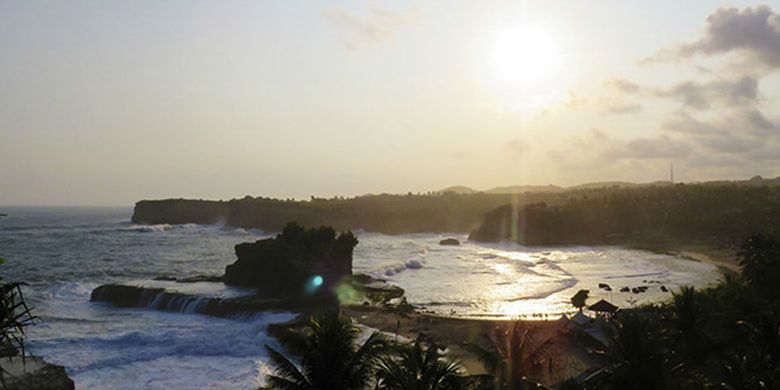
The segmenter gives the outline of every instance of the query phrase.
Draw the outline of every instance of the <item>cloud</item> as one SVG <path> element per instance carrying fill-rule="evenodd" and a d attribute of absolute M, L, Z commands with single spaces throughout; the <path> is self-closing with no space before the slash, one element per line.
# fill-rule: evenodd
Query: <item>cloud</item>
<path fill-rule="evenodd" d="M 756 78 L 749 76 L 744 76 L 735 80 L 718 80 L 701 83 L 693 81 L 685 81 L 668 88 L 657 89 L 653 93 L 659 97 L 667 97 L 680 100 L 685 108 L 697 110 L 708 110 L 715 104 L 725 107 L 732 107 L 738 105 L 751 105 L 757 103 L 759 97 L 758 82 Z"/>
<path fill-rule="evenodd" d="M 344 44 L 347 50 L 354 51 L 378 44 L 395 40 L 396 32 L 401 28 L 415 23 L 419 18 L 419 10 L 415 8 L 407 14 L 403 14 L 376 7 L 369 9 L 365 16 L 336 7 L 322 10 L 323 18 L 346 33 Z"/>
<path fill-rule="evenodd" d="M 617 148 L 613 150 L 617 158 L 646 159 L 670 159 L 684 157 L 688 155 L 691 151 L 691 147 L 687 142 L 673 139 L 665 135 L 649 138 L 638 138 L 619 143 Z"/>
<path fill-rule="evenodd" d="M 634 111 L 639 105 L 630 103 L 624 100 L 623 96 L 635 96 L 677 99 L 682 103 L 684 108 L 695 110 L 706 110 L 716 107 L 727 107 L 732 108 L 736 106 L 754 105 L 760 102 L 760 96 L 758 79 L 753 76 L 743 76 L 732 80 L 724 79 L 719 79 L 702 82 L 687 80 L 668 87 L 654 88 L 640 85 L 625 79 L 618 79 L 606 80 L 605 85 L 618 93 L 618 97 L 603 99 L 606 103 L 605 108 L 607 112 L 621 113 Z"/>
<path fill-rule="evenodd" d="M 616 79 L 611 79 L 604 82 L 606 86 L 619 92 L 625 94 L 639 94 L 642 89 L 639 85 L 631 81 L 624 79 L 614 78 Z"/>
<path fill-rule="evenodd" d="M 639 103 L 631 102 L 623 100 L 615 99 L 609 99 L 604 102 L 602 109 L 602 113 L 609 114 L 632 114 L 637 113 L 641 111 L 642 107 Z"/>
<path fill-rule="evenodd" d="M 548 157 L 564 165 L 578 166 L 600 166 L 614 164 L 621 161 L 636 160 L 680 159 L 689 155 L 692 150 L 691 145 L 686 141 L 665 135 L 627 139 L 613 138 L 600 129 L 590 129 L 583 134 L 572 139 L 567 149 L 548 151 Z"/>
<path fill-rule="evenodd" d="M 662 125 L 665 130 L 681 134 L 687 137 L 693 142 L 709 151 L 730 154 L 744 154 L 748 157 L 755 158 L 760 158 L 764 150 L 769 149 L 775 150 L 774 154 L 779 155 L 776 151 L 780 144 L 780 125 L 769 119 L 761 112 L 755 108 L 735 111 L 709 120 L 700 120 L 685 111 L 681 111 L 671 115 Z"/>
<path fill-rule="evenodd" d="M 743 53 L 751 63 L 771 69 L 780 68 L 780 17 L 767 6 L 760 6 L 756 7 L 749 7 L 741 10 L 736 8 L 720 8 L 707 17 L 707 25 L 703 35 L 696 41 L 683 45 L 672 52 L 682 57 L 689 57 L 695 55 L 714 56 L 734 52 Z"/>
<path fill-rule="evenodd" d="M 650 85 L 640 84 L 628 79 L 616 78 L 604 81 L 604 86 L 610 95 L 592 100 L 591 107 L 597 107 L 604 113 L 636 112 L 633 104 L 644 103 L 649 99 L 662 99 L 680 103 L 680 107 L 664 117 L 655 126 L 657 131 L 635 138 L 620 138 L 598 130 L 591 130 L 572 140 L 567 148 L 549 152 L 548 156 L 567 167 L 618 172 L 639 167 L 656 167 L 664 161 L 671 160 L 711 176 L 752 174 L 778 168 L 780 163 L 780 119 L 769 116 L 765 110 L 766 101 L 760 90 L 761 80 L 771 72 L 780 68 L 780 14 L 775 14 L 767 5 L 749 8 L 719 8 L 707 18 L 705 27 L 699 36 L 676 47 L 665 49 L 643 62 L 675 61 L 696 71 L 697 77 L 668 85 Z M 711 66 L 726 65 L 719 69 L 712 70 L 686 60 L 694 57 L 713 58 Z"/>

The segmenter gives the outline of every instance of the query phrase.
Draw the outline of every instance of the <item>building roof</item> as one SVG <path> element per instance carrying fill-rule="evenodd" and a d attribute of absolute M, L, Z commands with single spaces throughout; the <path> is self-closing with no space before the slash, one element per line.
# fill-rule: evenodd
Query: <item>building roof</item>
<path fill-rule="evenodd" d="M 593 318 L 591 318 L 584 314 L 580 312 L 577 312 L 576 314 L 571 317 L 571 321 L 581 326 L 593 321 Z"/>
<path fill-rule="evenodd" d="M 589 310 L 597 312 L 605 312 L 612 313 L 616 312 L 619 308 L 603 299 L 588 307 Z"/>

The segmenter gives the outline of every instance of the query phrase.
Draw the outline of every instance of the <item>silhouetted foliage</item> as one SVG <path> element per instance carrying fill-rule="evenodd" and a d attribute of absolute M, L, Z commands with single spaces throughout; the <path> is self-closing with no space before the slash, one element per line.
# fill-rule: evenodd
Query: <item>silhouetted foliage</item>
<path fill-rule="evenodd" d="M 581 312 L 583 308 L 586 304 L 589 294 L 589 290 L 581 289 L 571 298 L 571 304 Z"/>
<path fill-rule="evenodd" d="M 533 245 L 572 244 L 614 244 L 676 240 L 687 242 L 703 239 L 733 245 L 739 244 L 744 238 L 761 231 L 776 235 L 780 233 L 780 187 L 753 187 L 733 185 L 677 185 L 673 186 L 568 193 L 564 201 L 502 206 L 487 213 L 481 225 L 471 233 L 470 239 L 482 241 L 512 241 Z"/>
<path fill-rule="evenodd" d="M 777 277 L 780 273 L 780 242 L 766 235 L 753 235 L 743 245 L 739 254 L 740 258 L 740 264 L 742 268 L 742 274 L 747 281 L 764 295 L 768 295 L 772 297 L 780 297 L 780 288 Z"/>
<path fill-rule="evenodd" d="M 359 331 L 350 321 L 335 314 L 311 318 L 307 331 L 286 337 L 284 341 L 290 351 L 300 356 L 298 366 L 271 346 L 266 346 L 275 371 L 273 375 L 268 376 L 266 389 L 301 390 L 357 390 L 368 389 L 373 383 L 375 370 L 381 356 L 388 348 L 388 342 L 378 333 L 373 333 L 362 345 L 357 345 Z"/>
<path fill-rule="evenodd" d="M 770 282 L 780 280 L 780 241 L 770 236 L 759 235 L 746 240 L 739 255 L 740 264 L 744 267 L 743 276 L 727 275 L 719 286 L 702 290 L 685 287 L 675 294 L 671 303 L 623 312 L 605 328 L 612 331 L 611 340 L 604 353 L 609 363 L 606 368 L 579 385 L 587 389 L 773 389 L 780 388 L 780 298 Z"/>
<path fill-rule="evenodd" d="M 0 357 L 21 354 L 22 359 L 26 358 L 25 339 L 25 328 L 33 324 L 35 319 L 25 301 L 23 297 L 21 287 L 24 284 L 19 282 L 7 283 L 3 282 L 0 276 L 0 350 L 2 353 Z M 6 372 L 0 364 L 0 386 L 5 387 L 5 378 Z M 6 262 L 4 259 L 0 258 L 0 265 Z"/>
<path fill-rule="evenodd" d="M 379 381 L 378 388 L 385 390 L 450 390 L 465 389 L 469 386 L 466 379 L 460 375 L 461 366 L 457 363 L 445 360 L 438 345 L 430 344 L 426 348 L 418 338 L 412 345 L 405 345 L 397 347 L 395 353 L 385 355 L 381 360 L 377 374 Z"/>
<path fill-rule="evenodd" d="M 331 313 L 311 318 L 307 328 L 286 334 L 281 338 L 289 352 L 299 357 L 298 365 L 270 346 L 266 346 L 275 374 L 268 376 L 266 389 L 303 390 L 357 390 L 370 388 L 392 390 L 452 390 L 473 388 L 473 381 L 460 375 L 460 365 L 443 357 L 438 346 L 434 344 L 426 345 L 419 339 L 412 345 L 391 344 L 378 333 L 371 334 L 362 344 L 358 344 L 359 331 L 349 319 Z"/>

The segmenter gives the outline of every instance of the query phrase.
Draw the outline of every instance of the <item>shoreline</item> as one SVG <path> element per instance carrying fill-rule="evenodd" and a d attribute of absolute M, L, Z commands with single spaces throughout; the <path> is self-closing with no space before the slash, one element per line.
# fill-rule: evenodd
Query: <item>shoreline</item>
<path fill-rule="evenodd" d="M 447 317 L 416 311 L 400 313 L 387 308 L 375 306 L 341 306 L 341 313 L 366 328 L 383 332 L 391 338 L 395 335 L 406 340 L 414 340 L 420 337 L 434 342 L 446 348 L 445 355 L 461 364 L 467 375 L 492 375 L 482 360 L 482 355 L 490 351 L 504 353 L 503 348 L 507 345 L 512 334 L 523 334 L 528 337 L 524 349 L 533 352 L 523 358 L 527 365 L 527 369 L 534 379 L 545 386 L 553 386 L 601 366 L 603 362 L 589 351 L 594 347 L 593 340 L 583 339 L 580 333 L 570 328 L 570 321 L 561 319 L 549 320 L 476 319 Z"/>
<path fill-rule="evenodd" d="M 626 248 L 641 250 L 672 256 L 698 262 L 710 264 L 716 266 L 723 273 L 740 273 L 741 269 L 737 261 L 737 256 L 738 248 L 734 247 L 722 247 L 718 248 L 712 245 L 699 243 L 688 244 L 676 243 L 653 244 L 647 243 L 634 243 L 625 245 Z"/>
<path fill-rule="evenodd" d="M 524 319 L 455 317 L 426 312 L 422 308 L 403 313 L 379 306 L 348 306 L 340 307 L 343 314 L 365 327 L 412 340 L 420 336 L 445 344 L 448 348 L 448 356 L 460 362 L 469 375 L 489 374 L 477 353 L 473 351 L 472 346 L 485 347 L 487 343 L 494 347 L 507 342 L 503 337 L 511 333 L 511 329 L 519 325 L 528 330 L 533 339 L 539 339 L 539 349 L 545 357 L 540 364 L 548 368 L 539 370 L 534 378 L 546 386 L 555 386 L 566 380 L 583 374 L 602 365 L 600 359 L 590 353 L 592 345 L 574 336 L 569 330 L 569 321 L 560 317 L 553 319 Z M 680 244 L 667 242 L 663 244 L 638 244 L 622 245 L 627 248 L 667 255 L 716 266 L 722 274 L 741 272 L 736 260 L 737 248 L 719 248 L 705 244 Z"/>

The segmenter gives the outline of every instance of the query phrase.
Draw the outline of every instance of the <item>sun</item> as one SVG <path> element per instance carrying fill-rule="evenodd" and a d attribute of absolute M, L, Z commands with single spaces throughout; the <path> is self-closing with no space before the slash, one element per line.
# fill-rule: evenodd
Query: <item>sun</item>
<path fill-rule="evenodd" d="M 556 48 L 555 43 L 545 31 L 533 26 L 524 25 L 519 27 L 508 29 L 499 34 L 496 40 L 495 51 L 495 62 L 497 73 L 502 81 L 525 87 L 537 87 L 542 86 L 548 81 L 555 77 L 561 70 L 563 63 L 563 57 Z"/>

